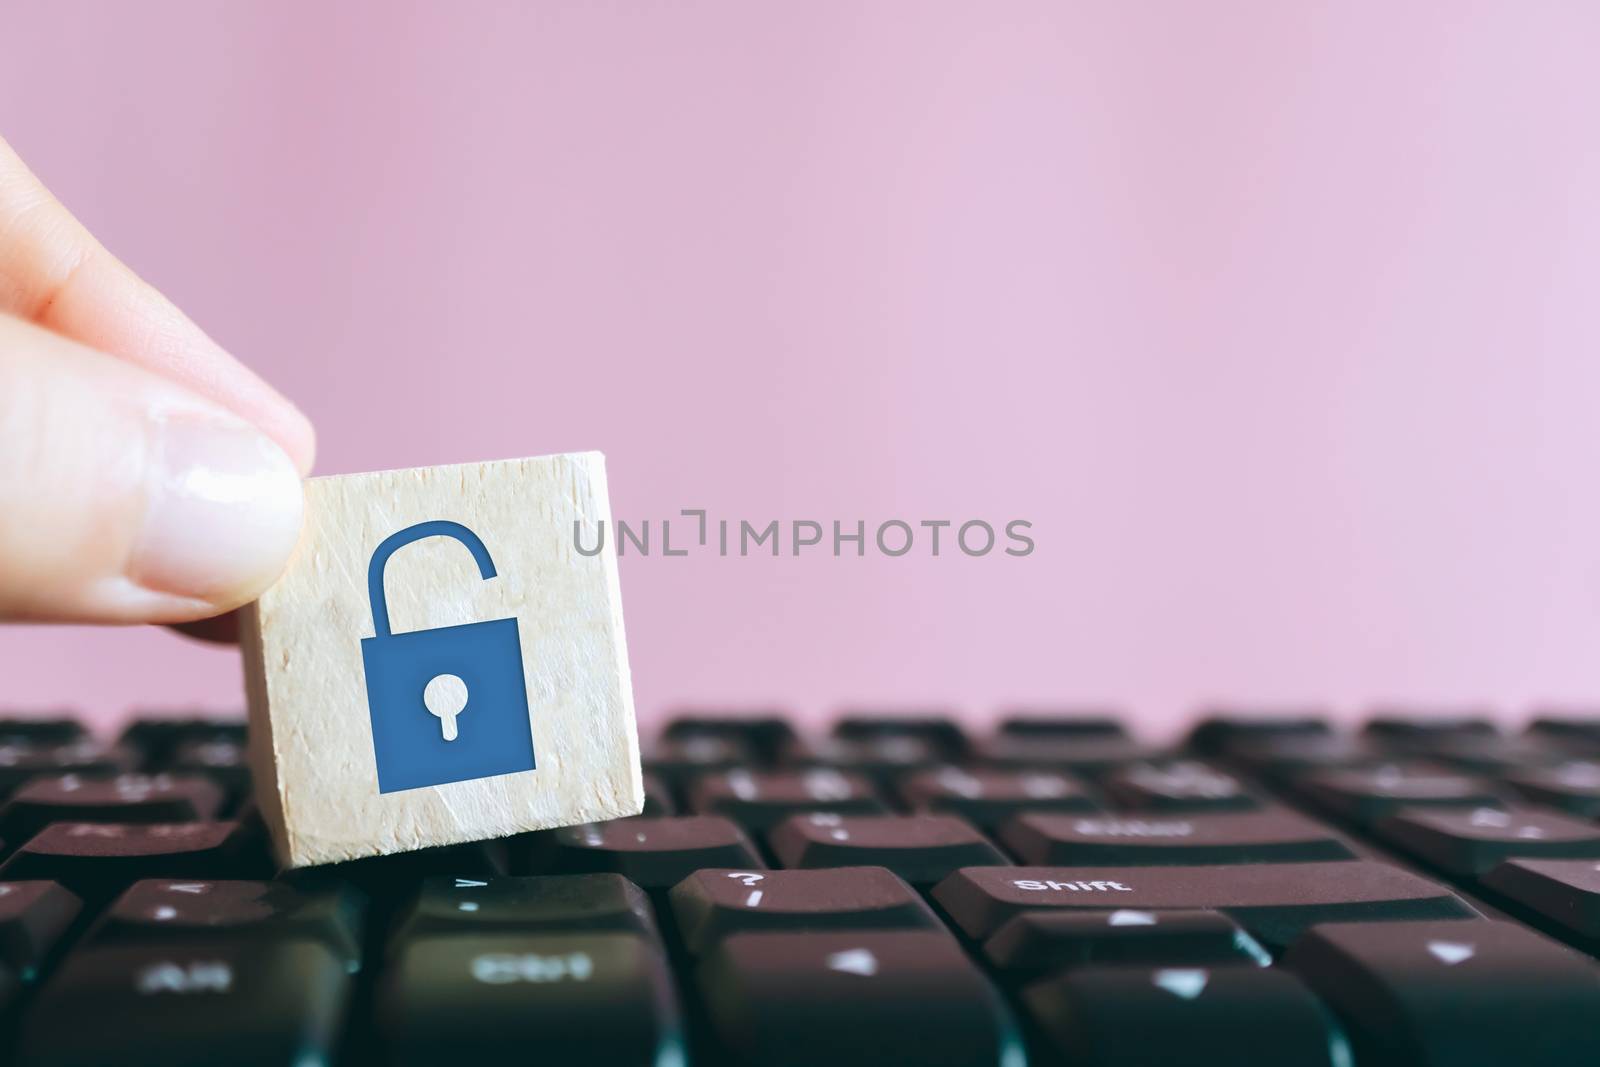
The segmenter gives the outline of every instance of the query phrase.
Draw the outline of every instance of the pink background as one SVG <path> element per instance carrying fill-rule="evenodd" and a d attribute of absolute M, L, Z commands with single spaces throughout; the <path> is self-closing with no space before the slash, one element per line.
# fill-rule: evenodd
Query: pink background
<path fill-rule="evenodd" d="M 733 519 L 1031 519 L 1039 548 L 1030 558 L 624 559 L 624 597 L 639 707 L 647 718 L 681 700 L 774 701 L 817 715 L 847 702 L 948 703 L 984 715 L 1007 701 L 1106 701 L 1138 710 L 1155 733 L 1205 699 L 1326 701 L 1349 713 L 1381 698 L 1501 706 L 1600 698 L 1600 313 L 1599 6 L 1581 3 L 428 3 L 104 3 L 10 0 L 0 32 L 0 131 L 103 240 L 304 406 L 320 428 L 322 474 L 596 448 L 608 452 L 616 513 L 640 520 L 699 506 Z M 239 705 L 237 657 L 156 630 L 0 629 L 0 703 L 74 703 L 109 721 L 134 706 Z"/>

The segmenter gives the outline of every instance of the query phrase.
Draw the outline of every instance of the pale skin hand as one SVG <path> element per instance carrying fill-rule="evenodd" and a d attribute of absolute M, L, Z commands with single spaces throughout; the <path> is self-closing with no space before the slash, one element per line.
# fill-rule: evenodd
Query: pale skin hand
<path fill-rule="evenodd" d="M 165 298 L 102 248 L 0 140 L 0 620 L 183 623 L 219 615 L 254 599 L 279 574 L 298 536 L 303 501 L 301 479 L 311 468 L 315 439 L 309 422 L 295 407 L 218 346 Z"/>

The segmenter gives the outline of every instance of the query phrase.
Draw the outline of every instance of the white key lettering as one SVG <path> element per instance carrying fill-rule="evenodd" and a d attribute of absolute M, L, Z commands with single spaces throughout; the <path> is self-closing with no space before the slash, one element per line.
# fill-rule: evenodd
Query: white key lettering
<path fill-rule="evenodd" d="M 188 994 L 195 993 L 225 993 L 231 990 L 233 976 L 230 965 L 222 961 L 194 961 L 186 963 L 164 961 L 148 966 L 137 973 L 135 980 L 136 992 L 148 995 L 164 993 Z"/>
<path fill-rule="evenodd" d="M 1011 882 L 1015 888 L 1027 891 L 1110 892 L 1130 892 L 1134 890 L 1117 881 L 1094 880 L 1090 881 L 1072 881 L 1064 882 L 1052 880 L 1036 880 L 1022 879 Z"/>
<path fill-rule="evenodd" d="M 496 953 L 475 957 L 470 963 L 470 972 L 475 979 L 486 984 L 506 984 L 521 982 L 540 984 L 570 980 L 580 982 L 588 980 L 593 974 L 593 961 L 587 953 L 576 952 L 559 955 Z"/>

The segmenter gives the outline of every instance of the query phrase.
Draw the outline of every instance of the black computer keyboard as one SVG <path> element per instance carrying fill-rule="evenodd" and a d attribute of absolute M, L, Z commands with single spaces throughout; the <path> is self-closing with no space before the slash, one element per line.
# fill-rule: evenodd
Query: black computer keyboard
<path fill-rule="evenodd" d="M 687 1065 L 1264 1065 L 1343 1067 L 1586 1067 L 1600 1056 L 1600 718 L 1541 719 L 1514 735 L 1477 718 L 1379 716 L 1358 733 L 1337 733 L 1315 716 L 1208 717 L 1174 750 L 1134 740 L 1113 715 L 1064 715 L 1013 720 L 978 738 L 945 717 L 845 717 L 827 737 L 801 738 L 780 716 L 680 717 L 645 748 L 648 803 L 643 817 L 293 872 L 276 872 L 250 803 L 242 723 L 210 720 L 137 721 L 115 742 L 95 741 L 72 720 L 0 720 L 0 990 L 5 1062 L 23 1065 L 575 1064 L 680 1067 Z"/>

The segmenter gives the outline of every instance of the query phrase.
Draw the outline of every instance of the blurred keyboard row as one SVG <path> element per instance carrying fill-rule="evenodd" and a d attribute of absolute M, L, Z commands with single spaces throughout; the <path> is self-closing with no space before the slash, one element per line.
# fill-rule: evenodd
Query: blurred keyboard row
<path fill-rule="evenodd" d="M 471 1057 L 532 1057 L 551 1064 L 1122 1064 L 1527 1065 L 1600 1062 L 1600 717 L 1541 718 L 1514 735 L 1481 716 L 1380 716 L 1348 733 L 1311 714 L 1209 716 L 1173 747 L 1137 741 L 1113 715 L 1064 713 L 1013 719 L 976 738 L 947 716 L 845 717 L 826 736 L 804 736 L 779 715 L 681 716 L 643 746 L 648 803 L 644 816 L 295 872 L 277 872 L 252 807 L 243 723 L 209 718 L 136 721 L 115 742 L 95 740 L 70 718 L 0 720 L 0 1061 L 22 1064 L 449 1064 Z"/>

